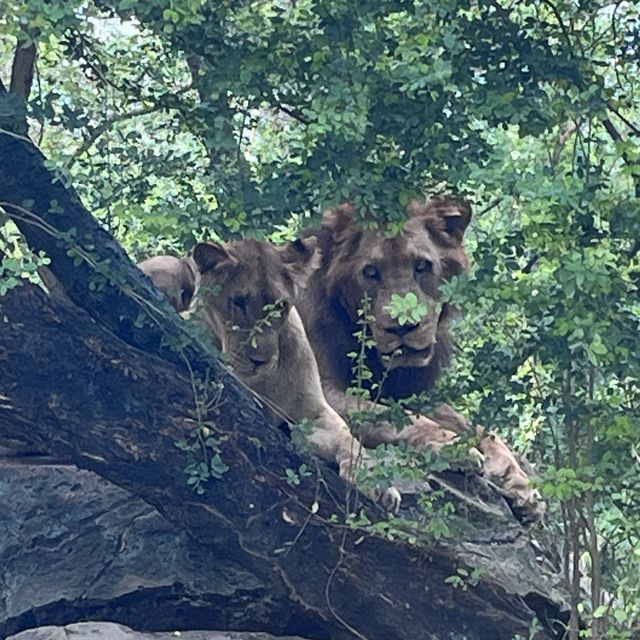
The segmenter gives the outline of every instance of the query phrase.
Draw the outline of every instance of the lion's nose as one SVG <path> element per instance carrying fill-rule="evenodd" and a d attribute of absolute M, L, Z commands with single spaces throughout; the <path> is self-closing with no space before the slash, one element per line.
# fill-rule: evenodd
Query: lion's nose
<path fill-rule="evenodd" d="M 418 324 L 402 324 L 404 325 L 395 326 L 386 328 L 387 331 L 400 337 L 402 337 L 409 333 L 418 327 Z"/>
<path fill-rule="evenodd" d="M 265 357 L 252 356 L 254 357 L 250 357 L 250 360 L 256 368 L 257 368 L 269 362 L 269 358 Z"/>

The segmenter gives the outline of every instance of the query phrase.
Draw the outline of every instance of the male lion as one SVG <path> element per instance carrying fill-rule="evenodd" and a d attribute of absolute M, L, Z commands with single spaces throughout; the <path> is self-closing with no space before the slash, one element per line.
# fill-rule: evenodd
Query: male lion
<path fill-rule="evenodd" d="M 316 354 L 325 391 L 334 397 L 329 401 L 340 411 L 353 402 L 343 393 L 352 383 L 352 363 L 347 354 L 359 348 L 354 336 L 358 326 L 358 311 L 367 295 L 371 314 L 375 319 L 371 328 L 376 347 L 367 353 L 367 364 L 374 375 L 374 383 L 383 382 L 382 397 L 403 398 L 430 388 L 452 351 L 447 327 L 452 314 L 449 304 L 440 302 L 440 284 L 467 268 L 469 262 L 462 246 L 462 237 L 471 217 L 471 208 L 465 201 L 439 199 L 425 204 L 413 203 L 408 207 L 408 216 L 403 233 L 387 238 L 379 229 L 361 229 L 354 220 L 355 210 L 351 205 L 343 205 L 325 214 L 322 228 L 317 235 L 323 255 L 323 266 L 314 274 L 299 300 L 298 307 Z M 427 312 L 419 322 L 401 323 L 389 313 L 389 307 L 394 294 L 403 296 L 413 292 L 418 304 L 426 306 Z"/>
<path fill-rule="evenodd" d="M 412 202 L 403 232 L 390 238 L 377 229 L 362 229 L 356 223 L 354 206 L 343 205 L 325 214 L 322 228 L 317 235 L 323 255 L 323 265 L 312 276 L 298 299 L 298 308 L 317 359 L 326 399 L 346 420 L 352 410 L 380 412 L 380 405 L 347 395 L 347 388 L 352 385 L 352 361 L 348 354 L 360 351 L 355 335 L 361 325 L 359 312 L 366 298 L 372 321 L 370 327 L 375 346 L 366 351 L 366 364 L 374 376 L 370 383 L 378 384 L 372 400 L 388 397 L 398 399 L 429 389 L 450 356 L 451 344 L 448 327 L 452 314 L 451 306 L 441 299 L 440 285 L 469 266 L 463 246 L 463 236 L 471 218 L 471 206 L 463 200 L 439 198 L 425 203 Z M 411 415 L 409 426 L 398 431 L 393 425 L 372 418 L 359 435 L 365 446 L 372 447 L 382 443 L 408 442 L 418 448 L 440 449 L 467 428 L 466 421 L 446 406 L 433 420 Z M 480 447 L 485 455 L 485 472 L 496 480 L 517 510 L 524 510 L 534 519 L 539 519 L 544 509 L 537 492 L 531 488 L 525 475 L 504 443 L 494 435 L 482 438 Z M 414 302 L 425 311 L 421 318 L 402 322 L 389 311 L 394 295 L 403 297 L 412 293 Z"/>
<path fill-rule="evenodd" d="M 299 315 L 294 305 L 294 300 L 320 262 L 315 239 L 295 241 L 281 247 L 253 240 L 237 240 L 226 244 L 200 243 L 194 248 L 193 259 L 201 276 L 195 302 L 200 306 L 204 323 L 212 329 L 237 376 L 250 388 L 293 422 L 311 421 L 312 426 L 306 438 L 312 453 L 328 461 L 337 462 L 341 477 L 352 480 L 358 463 L 372 464 L 338 412 L 333 410 L 323 395 L 318 368 Z M 388 511 L 396 512 L 400 503 L 400 493 L 392 487 L 381 493 L 375 490 L 375 496 Z"/>

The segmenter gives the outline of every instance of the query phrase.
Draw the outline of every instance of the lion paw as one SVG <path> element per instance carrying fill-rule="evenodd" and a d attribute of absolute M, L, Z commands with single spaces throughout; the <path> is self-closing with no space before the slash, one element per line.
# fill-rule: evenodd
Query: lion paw
<path fill-rule="evenodd" d="M 378 485 L 371 489 L 372 480 L 370 480 L 360 489 L 388 512 L 394 515 L 398 513 L 402 500 L 400 492 L 397 488 L 393 486 L 383 489 Z M 349 459 L 342 460 L 339 465 L 340 472 L 340 476 L 352 485 L 357 486 L 356 479 L 358 471 L 365 472 L 374 467 L 377 463 L 366 454 L 361 454 L 361 458 L 356 461 Z"/>
<path fill-rule="evenodd" d="M 375 487 L 372 498 L 385 509 L 388 513 L 395 515 L 398 513 L 402 500 L 401 494 L 397 488 L 392 486 L 383 491 L 379 486 Z"/>
<path fill-rule="evenodd" d="M 515 455 L 509 448 L 496 434 L 489 433 L 480 441 L 480 448 L 485 457 L 484 464 L 484 475 L 498 486 L 502 494 L 508 501 L 515 515 L 523 522 L 536 524 L 542 519 L 546 511 L 546 505 L 537 489 L 532 486 L 529 478 L 520 465 Z"/>
<path fill-rule="evenodd" d="M 547 505 L 543 500 L 538 490 L 530 487 L 527 492 L 517 492 L 513 495 L 506 494 L 505 496 L 510 503 L 512 509 L 516 515 L 523 523 L 534 525 L 542 521 L 547 509 Z"/>

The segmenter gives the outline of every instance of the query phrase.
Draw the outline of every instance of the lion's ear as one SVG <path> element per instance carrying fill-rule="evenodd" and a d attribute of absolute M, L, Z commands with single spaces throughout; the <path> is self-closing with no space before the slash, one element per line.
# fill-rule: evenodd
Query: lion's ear
<path fill-rule="evenodd" d="M 352 227 L 356 213 L 356 209 L 351 204 L 342 204 L 337 207 L 324 213 L 322 227 L 330 230 L 335 240 L 341 239 L 346 231 Z"/>
<path fill-rule="evenodd" d="M 221 244 L 210 242 L 198 243 L 193 250 L 193 259 L 200 273 L 204 273 L 211 270 L 225 261 L 231 261 L 232 259 L 229 253 Z"/>
<path fill-rule="evenodd" d="M 410 216 L 417 216 L 424 217 L 427 228 L 435 233 L 437 237 L 447 244 L 461 244 L 464 233 L 470 221 L 472 213 L 471 206 L 467 201 L 460 199 L 441 198 L 432 200 L 424 204 L 415 202 L 411 203 L 408 209 Z"/>
<path fill-rule="evenodd" d="M 292 274 L 296 286 L 304 288 L 313 272 L 319 268 L 321 261 L 321 252 L 317 245 L 317 238 L 313 236 L 303 239 L 297 239 L 277 249 L 283 262 L 288 268 Z"/>

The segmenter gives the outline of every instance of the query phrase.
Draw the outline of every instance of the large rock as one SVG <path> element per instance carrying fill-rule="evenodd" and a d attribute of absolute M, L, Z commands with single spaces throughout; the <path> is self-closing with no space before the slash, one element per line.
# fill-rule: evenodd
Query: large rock
<path fill-rule="evenodd" d="M 202 631 L 151 633 L 138 632 L 122 625 L 105 622 L 84 622 L 86 623 L 71 624 L 63 627 L 55 626 L 49 626 L 30 629 L 6 639 L 9 640 L 174 640 L 178 639 L 183 640 L 305 640 L 297 636 L 280 636 L 276 637 L 265 633 Z"/>
<path fill-rule="evenodd" d="M 0 638 L 40 624 L 63 624 L 82 619 L 107 619 L 146 629 L 234 628 L 234 620 L 261 606 L 260 601 L 268 599 L 261 581 L 251 572 L 194 541 L 170 524 L 152 507 L 92 473 L 69 466 L 46 464 L 28 464 L 0 459 L 0 630 Z M 280 617 L 283 630 L 288 621 L 284 614 Z"/>

